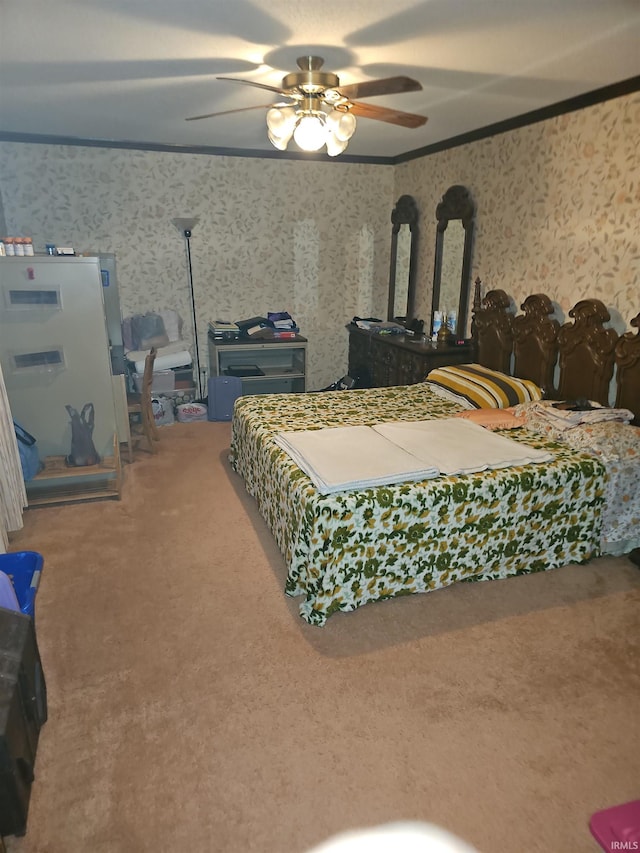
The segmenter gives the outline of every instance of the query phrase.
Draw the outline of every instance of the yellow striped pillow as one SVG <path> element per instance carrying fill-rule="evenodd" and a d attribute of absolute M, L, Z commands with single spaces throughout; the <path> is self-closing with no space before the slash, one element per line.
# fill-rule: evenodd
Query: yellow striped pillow
<path fill-rule="evenodd" d="M 467 364 L 433 369 L 427 376 L 425 381 L 437 389 L 441 389 L 462 399 L 475 408 L 506 408 L 521 403 L 542 399 L 542 391 L 534 382 L 511 377 L 503 373 L 486 368 L 478 364 Z"/>

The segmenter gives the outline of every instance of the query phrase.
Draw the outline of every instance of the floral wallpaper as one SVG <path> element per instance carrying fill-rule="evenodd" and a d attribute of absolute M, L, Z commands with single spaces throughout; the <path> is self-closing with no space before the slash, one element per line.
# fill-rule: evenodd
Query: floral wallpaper
<path fill-rule="evenodd" d="M 386 317 L 392 208 L 403 193 L 415 196 L 420 213 L 418 315 L 427 320 L 431 309 L 436 206 L 450 184 L 467 185 L 477 205 L 472 277 L 480 276 L 486 289 L 502 287 L 519 305 L 529 293 L 544 291 L 556 302 L 559 320 L 581 297 L 598 296 L 609 307 L 614 327 L 622 333 L 640 309 L 639 243 L 640 199 L 640 95 L 636 93 L 530 126 L 394 166 L 347 163 L 338 159 L 327 163 L 4 142 L 0 142 L 0 190 L 8 234 L 32 236 L 37 252 L 48 242 L 74 246 L 77 251 L 108 251 L 116 254 L 123 315 L 175 307 L 183 317 L 186 337 L 192 337 L 185 239 L 171 221 L 177 217 L 198 217 L 190 243 L 202 366 L 207 367 L 207 320 L 218 318 L 242 319 L 278 310 L 289 310 L 308 339 L 308 389 L 322 388 L 346 372 L 348 344 L 344 326 L 354 315 Z"/>
<path fill-rule="evenodd" d="M 187 248 L 183 233 L 171 222 L 175 218 L 198 217 L 190 241 L 201 367 L 208 367 L 207 322 L 216 318 L 240 320 L 274 311 L 289 311 L 308 340 L 308 389 L 323 388 L 347 371 L 348 340 L 345 325 L 352 317 L 386 310 L 393 181 L 393 166 L 226 157 L 71 146 L 0 143 L 0 183 L 9 233 L 31 235 L 37 252 L 48 242 L 72 246 L 78 251 L 115 252 L 122 314 L 174 308 L 184 320 L 183 336 L 193 340 L 189 289 Z"/>
<path fill-rule="evenodd" d="M 422 214 L 419 268 L 420 316 L 429 317 L 436 229 L 435 209 L 449 185 L 465 184 L 478 206 L 471 278 L 481 277 L 483 289 L 502 288 L 519 306 L 529 293 L 546 292 L 556 304 L 558 320 L 564 321 L 570 308 L 582 298 L 599 297 L 610 311 L 612 324 L 621 334 L 640 310 L 640 150 L 640 94 L 636 93 L 513 131 L 396 166 L 395 196 L 412 193 Z"/>

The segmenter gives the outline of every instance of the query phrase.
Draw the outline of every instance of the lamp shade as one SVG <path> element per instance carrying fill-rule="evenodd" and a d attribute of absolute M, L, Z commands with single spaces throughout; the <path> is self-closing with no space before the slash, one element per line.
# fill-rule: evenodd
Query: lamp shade
<path fill-rule="evenodd" d="M 199 221 L 199 217 L 179 217 L 172 219 L 172 222 L 177 229 L 184 235 L 184 231 L 192 231 L 195 226 Z"/>

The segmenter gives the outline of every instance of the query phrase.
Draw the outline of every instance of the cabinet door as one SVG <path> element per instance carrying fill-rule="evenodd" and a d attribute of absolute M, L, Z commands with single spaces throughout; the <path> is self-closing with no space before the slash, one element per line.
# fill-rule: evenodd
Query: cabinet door
<path fill-rule="evenodd" d="M 350 375 L 354 375 L 359 369 L 364 368 L 370 369 L 370 338 L 351 331 L 349 338 L 349 352 L 348 367 Z"/>
<path fill-rule="evenodd" d="M 376 387 L 385 387 L 397 384 L 396 377 L 397 372 L 395 355 L 391 348 L 387 345 L 385 341 L 378 338 L 372 338 L 371 347 L 371 365 L 373 378 L 373 382 Z"/>
<path fill-rule="evenodd" d="M 399 350 L 397 354 L 397 374 L 398 384 L 407 385 L 415 384 L 423 381 L 430 368 L 428 359 L 421 353 L 415 353 L 404 350 Z"/>

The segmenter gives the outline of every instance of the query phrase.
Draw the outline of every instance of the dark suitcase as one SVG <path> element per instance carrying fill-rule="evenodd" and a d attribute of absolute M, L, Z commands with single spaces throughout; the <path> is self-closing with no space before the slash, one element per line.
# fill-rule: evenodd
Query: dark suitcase
<path fill-rule="evenodd" d="M 0 837 L 13 834 L 20 835 L 26 831 L 28 807 L 33 780 L 36 753 L 40 730 L 47 717 L 46 686 L 38 651 L 33 619 L 23 614 L 0 607 Z"/>
<path fill-rule="evenodd" d="M 229 376 L 220 376 L 216 377 L 211 377 L 208 381 L 208 421 L 228 421 L 232 419 L 234 404 L 236 399 L 242 395 L 242 381 L 239 377 Z"/>

